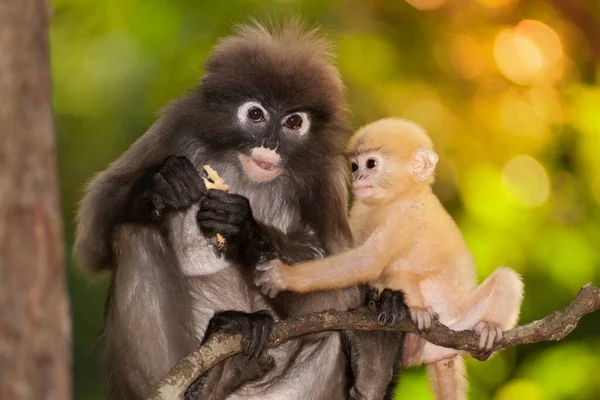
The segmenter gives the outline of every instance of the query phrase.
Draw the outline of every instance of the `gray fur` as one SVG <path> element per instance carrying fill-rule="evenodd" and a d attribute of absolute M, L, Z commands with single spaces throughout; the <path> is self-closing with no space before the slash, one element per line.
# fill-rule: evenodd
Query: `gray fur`
<path fill-rule="evenodd" d="M 226 39 L 218 45 L 207 63 L 207 73 L 201 86 L 167 108 L 160 119 L 117 160 L 92 180 L 80 205 L 74 255 L 80 264 L 91 269 L 113 269 L 113 278 L 107 306 L 104 340 L 107 371 L 114 399 L 142 399 L 169 369 L 198 345 L 214 312 L 232 309 L 242 311 L 271 310 L 278 318 L 327 309 L 345 310 L 359 305 L 359 288 L 302 295 L 283 293 L 276 303 L 267 303 L 241 269 L 215 257 L 208 240 L 201 236 L 195 222 L 196 207 L 167 217 L 165 226 L 129 223 L 124 213 L 132 186 L 149 167 L 159 165 L 170 155 L 187 156 L 199 171 L 205 163 L 217 170 L 232 191 L 248 197 L 255 219 L 286 234 L 309 232 L 323 247 L 306 244 L 315 258 L 346 248 L 352 241 L 346 216 L 348 196 L 348 173 L 342 151 L 350 133 L 347 124 L 342 84 L 336 69 L 331 65 L 326 43 L 314 32 L 303 33 L 299 25 L 292 23 L 273 35 L 260 26 L 241 28 L 240 34 Z M 345 399 L 348 391 L 347 362 L 342 351 L 339 333 L 327 333 L 300 338 L 271 351 L 277 366 L 262 378 L 238 387 L 228 399 Z M 284 109 L 312 109 L 311 130 L 302 140 L 277 141 L 275 145 L 285 161 L 282 175 L 271 182 L 256 184 L 245 179 L 235 155 L 252 139 L 240 133 L 235 110 L 243 101 L 257 97 L 274 113 Z M 230 359 L 213 372 L 211 383 L 223 389 L 235 374 L 234 360 Z"/>

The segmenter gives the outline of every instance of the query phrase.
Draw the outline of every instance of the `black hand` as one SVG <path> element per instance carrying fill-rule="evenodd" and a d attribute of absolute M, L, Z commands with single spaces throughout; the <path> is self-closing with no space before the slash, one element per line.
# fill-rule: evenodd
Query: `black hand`
<path fill-rule="evenodd" d="M 229 397 L 229 394 L 241 385 L 249 381 L 255 380 L 262 377 L 275 366 L 275 361 L 266 351 L 262 355 L 255 359 L 250 359 L 242 354 L 238 354 L 220 363 L 198 378 L 191 384 L 184 395 L 184 400 L 223 400 Z"/>
<path fill-rule="evenodd" d="M 408 314 L 407 308 L 404 301 L 404 294 L 403 292 L 387 288 L 382 291 L 381 295 L 378 296 L 376 289 L 372 289 L 367 293 L 366 300 L 366 304 L 372 312 L 379 312 L 378 321 L 379 325 L 393 326 L 404 319 Z"/>
<path fill-rule="evenodd" d="M 202 201 L 197 216 L 197 220 L 202 233 L 208 237 L 213 237 L 219 232 L 225 239 L 225 244 L 221 251 L 226 257 L 234 261 L 245 265 L 252 266 L 258 262 L 269 240 L 253 217 L 248 199 L 242 196 L 218 190 L 209 190 L 207 195 Z"/>
<path fill-rule="evenodd" d="M 372 312 L 378 312 L 379 308 L 378 299 L 379 301 L 379 294 L 377 290 L 375 289 L 369 289 L 366 296 L 365 304 L 369 309 Z"/>
<path fill-rule="evenodd" d="M 124 218 L 141 222 L 158 222 L 169 210 L 184 210 L 199 200 L 205 190 L 205 185 L 194 165 L 185 157 L 180 157 L 171 156 L 166 159 L 162 165 L 150 168 L 146 172 L 130 189 L 129 198 L 130 208 Z"/>
<path fill-rule="evenodd" d="M 216 313 L 210 321 L 204 336 L 204 341 L 208 340 L 213 334 L 219 331 L 237 333 L 241 333 L 243 337 L 242 340 L 243 354 L 248 357 L 257 359 L 261 357 L 267 348 L 273 326 L 274 320 L 270 313 L 266 311 L 260 311 L 252 313 L 248 313 L 237 311 L 223 311 L 225 312 Z"/>

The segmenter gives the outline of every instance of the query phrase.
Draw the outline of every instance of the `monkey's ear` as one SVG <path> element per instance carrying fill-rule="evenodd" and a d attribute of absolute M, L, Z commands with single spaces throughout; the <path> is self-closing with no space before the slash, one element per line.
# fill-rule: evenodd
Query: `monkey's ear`
<path fill-rule="evenodd" d="M 433 174 L 439 158 L 436 152 L 431 149 L 423 147 L 419 147 L 413 154 L 410 162 L 408 166 L 409 171 L 417 181 L 425 181 Z"/>

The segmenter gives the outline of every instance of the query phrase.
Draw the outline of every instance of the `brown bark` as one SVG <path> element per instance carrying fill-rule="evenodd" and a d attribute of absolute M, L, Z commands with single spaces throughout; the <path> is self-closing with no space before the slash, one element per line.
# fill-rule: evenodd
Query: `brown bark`
<path fill-rule="evenodd" d="M 70 399 L 70 333 L 69 308 L 66 292 L 62 235 L 62 223 L 59 206 L 54 136 L 51 112 L 51 92 L 49 67 L 48 20 L 47 5 L 44 0 L 0 0 L 0 399 Z"/>
<path fill-rule="evenodd" d="M 530 343 L 561 340 L 573 331 L 581 317 L 600 309 L 600 288 L 588 284 L 581 288 L 575 299 L 563 309 L 556 311 L 542 319 L 518 326 L 505 332 L 501 341 L 493 347 L 494 351 Z M 152 400 L 171 400 L 180 399 L 185 391 L 196 378 L 220 362 L 242 351 L 240 334 L 216 333 L 201 347 L 176 364 L 165 378 L 158 384 L 150 398 Z M 334 330 L 359 330 L 363 331 L 382 330 L 419 333 L 409 317 L 392 327 L 382 327 L 377 324 L 377 315 L 351 312 L 326 311 L 324 312 L 304 315 L 277 322 L 274 327 L 269 347 L 275 347 L 295 337 L 311 333 Z M 468 352 L 477 359 L 486 360 L 491 353 L 481 354 L 478 349 L 478 337 L 471 331 L 453 331 L 436 321 L 430 331 L 419 335 L 431 343 Z"/>

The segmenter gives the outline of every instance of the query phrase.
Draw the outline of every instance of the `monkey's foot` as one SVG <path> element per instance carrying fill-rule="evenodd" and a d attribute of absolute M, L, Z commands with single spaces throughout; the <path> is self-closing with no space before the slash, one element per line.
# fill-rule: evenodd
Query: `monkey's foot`
<path fill-rule="evenodd" d="M 480 340 L 478 345 L 479 349 L 483 352 L 489 352 L 495 344 L 496 344 L 502 339 L 503 335 L 503 331 L 501 327 L 497 324 L 492 322 L 485 321 L 481 321 L 473 327 L 473 331 L 480 336 Z"/>
<path fill-rule="evenodd" d="M 285 289 L 286 276 L 285 269 L 288 268 L 281 260 L 273 260 L 266 263 L 260 264 L 256 266 L 256 269 L 254 281 L 257 286 L 260 287 L 261 293 L 270 297 L 270 298 L 274 298 L 280 291 Z"/>
<path fill-rule="evenodd" d="M 377 289 L 370 288 L 366 295 L 364 304 L 368 307 L 370 311 L 375 312 L 379 311 L 378 299 L 379 301 L 379 293 Z"/>
<path fill-rule="evenodd" d="M 242 352 L 245 357 L 253 359 L 258 359 L 266 352 L 274 322 L 273 316 L 267 311 L 263 310 L 251 313 L 230 310 L 217 313 L 212 317 L 206 330 L 205 335 L 205 340 L 217 332 L 221 331 L 242 334 Z"/>
<path fill-rule="evenodd" d="M 377 290 L 373 289 L 368 292 L 366 299 L 366 303 L 369 309 L 373 312 L 378 313 L 378 324 L 381 325 L 393 326 L 404 319 L 407 315 L 406 306 L 404 302 L 404 296 L 403 292 L 387 288 L 382 291 L 381 295 L 378 294 Z"/>
<path fill-rule="evenodd" d="M 414 307 L 410 308 L 410 312 L 412 321 L 416 326 L 419 332 L 425 332 L 430 330 L 432 326 L 433 321 L 437 319 L 437 315 L 432 310 L 427 308 Z"/>

